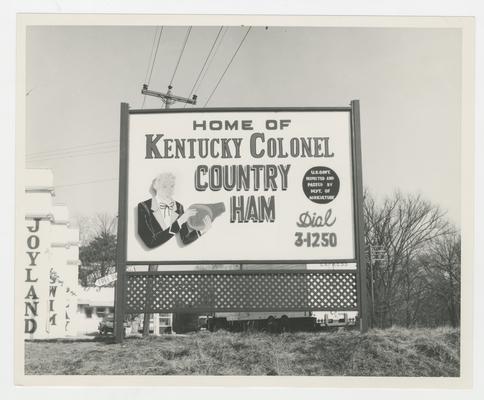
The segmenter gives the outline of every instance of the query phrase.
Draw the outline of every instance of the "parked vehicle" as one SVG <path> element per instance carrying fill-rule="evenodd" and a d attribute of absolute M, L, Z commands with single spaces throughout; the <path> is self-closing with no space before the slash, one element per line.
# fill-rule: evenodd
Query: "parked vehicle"
<path fill-rule="evenodd" d="M 321 328 L 326 329 L 330 328 L 347 327 L 351 327 L 356 325 L 356 316 L 351 316 L 347 313 L 340 313 L 333 312 L 329 313 L 325 313 L 321 316 L 322 315 L 317 315 L 316 320 L 317 318 L 317 323 Z"/>
<path fill-rule="evenodd" d="M 315 330 L 316 326 L 316 320 L 309 311 L 285 312 L 246 312 L 218 313 L 198 320 L 206 321 L 206 328 L 210 331 L 216 331 L 220 329 L 224 329 L 232 331 L 242 331 L 251 329 L 258 330 L 262 330 L 272 332 L 295 331 L 300 330 Z"/>
<path fill-rule="evenodd" d="M 208 330 L 208 319 L 209 317 L 205 315 L 200 315 L 202 316 L 198 316 L 198 330 L 203 331 Z"/>
<path fill-rule="evenodd" d="M 114 330 L 114 314 L 109 313 L 105 315 L 99 324 L 98 329 L 99 333 L 102 335 L 113 334 Z"/>
<path fill-rule="evenodd" d="M 173 329 L 173 319 L 172 314 L 166 313 L 161 313 L 157 314 L 151 314 L 149 320 L 149 334 L 156 334 L 172 333 Z M 141 313 L 136 319 L 134 326 L 136 327 L 135 331 L 139 333 L 143 333 L 143 316 Z M 158 319 L 158 324 L 155 324 L 154 316 L 156 315 Z M 154 331 L 158 328 L 158 332 Z"/>
<path fill-rule="evenodd" d="M 113 313 L 106 313 L 108 314 L 104 315 L 98 326 L 98 330 L 100 335 L 103 335 L 114 334 L 114 328 L 115 318 Z M 129 324 L 125 321 L 123 325 L 124 326 L 125 334 L 129 334 L 130 328 Z"/>

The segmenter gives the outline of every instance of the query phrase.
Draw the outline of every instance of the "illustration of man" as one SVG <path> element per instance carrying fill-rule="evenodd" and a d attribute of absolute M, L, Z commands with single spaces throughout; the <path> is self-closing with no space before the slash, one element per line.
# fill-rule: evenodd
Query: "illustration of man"
<path fill-rule="evenodd" d="M 146 246 L 151 249 L 159 246 L 165 243 L 175 235 L 180 234 L 181 241 L 186 245 L 193 242 L 211 228 L 211 218 L 204 218 L 205 226 L 203 230 L 190 230 L 186 222 L 189 218 L 197 214 L 197 210 L 189 208 L 186 212 L 180 203 L 174 200 L 173 197 L 176 177 L 171 173 L 160 173 L 153 181 L 151 187 L 152 198 L 138 204 L 138 234 Z"/>

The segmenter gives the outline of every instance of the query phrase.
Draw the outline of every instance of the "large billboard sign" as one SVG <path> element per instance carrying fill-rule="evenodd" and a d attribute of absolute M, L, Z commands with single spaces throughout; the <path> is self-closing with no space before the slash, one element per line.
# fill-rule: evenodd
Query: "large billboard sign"
<path fill-rule="evenodd" d="M 279 109 L 130 110 L 127 130 L 126 175 L 122 192 L 126 193 L 126 264 L 159 264 L 229 262 L 350 262 L 356 259 L 357 247 L 356 238 L 355 166 L 352 129 L 352 108 Z"/>
<path fill-rule="evenodd" d="M 117 341 L 123 341 L 123 321 L 126 313 L 191 311 L 204 312 L 259 311 L 321 311 L 358 310 L 363 332 L 368 327 L 364 245 L 359 102 L 355 100 L 347 107 L 315 108 L 241 108 L 130 110 L 128 104 L 121 104 L 120 169 L 115 328 Z M 128 271 L 129 265 L 218 264 L 307 264 L 318 269 L 277 269 L 225 271 L 173 270 Z M 343 265 L 348 268 L 328 270 L 321 264 Z"/>

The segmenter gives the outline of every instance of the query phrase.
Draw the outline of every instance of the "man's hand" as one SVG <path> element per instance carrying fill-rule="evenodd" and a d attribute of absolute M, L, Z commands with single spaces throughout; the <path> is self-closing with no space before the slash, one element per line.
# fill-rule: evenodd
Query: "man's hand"
<path fill-rule="evenodd" d="M 195 209 L 188 208 L 178 219 L 179 226 L 185 223 L 190 217 L 194 216 L 199 212 Z"/>
<path fill-rule="evenodd" d="M 203 230 L 200 231 L 202 235 L 203 234 L 206 233 L 212 226 L 212 222 L 210 217 L 207 215 L 206 215 L 203 220 L 205 226 Z"/>

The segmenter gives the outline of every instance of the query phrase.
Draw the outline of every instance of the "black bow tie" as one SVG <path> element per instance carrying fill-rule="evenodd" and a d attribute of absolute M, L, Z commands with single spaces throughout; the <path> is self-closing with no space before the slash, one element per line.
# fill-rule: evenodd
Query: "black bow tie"
<path fill-rule="evenodd" d="M 163 214 L 165 218 L 167 214 L 168 213 L 175 210 L 175 202 L 173 201 L 169 203 L 160 203 L 159 205 L 159 209 L 163 210 Z"/>

